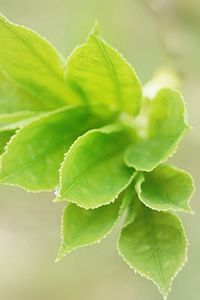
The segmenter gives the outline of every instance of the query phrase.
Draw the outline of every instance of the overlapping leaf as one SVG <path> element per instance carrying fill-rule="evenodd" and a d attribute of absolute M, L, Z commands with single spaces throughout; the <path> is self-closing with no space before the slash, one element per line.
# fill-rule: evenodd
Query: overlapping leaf
<path fill-rule="evenodd" d="M 73 103 L 75 99 L 71 97 L 71 93 L 64 83 L 64 66 L 63 59 L 53 46 L 50 44 L 43 38 L 31 30 L 19 25 L 14 24 L 6 19 L 2 16 L 0 16 L 0 62 L 1 70 L 23 89 L 27 91 L 32 96 L 37 99 L 36 107 L 41 106 L 46 108 L 44 109 L 50 109 L 57 108 L 68 103 Z M 27 107 L 29 100 L 27 97 Z"/>
<path fill-rule="evenodd" d="M 86 210 L 70 202 L 65 209 L 63 214 L 62 221 L 61 230 L 62 242 L 57 260 L 57 261 L 64 257 L 66 254 L 79 247 L 85 246 L 96 243 L 106 236 L 110 232 L 117 220 L 119 215 L 121 202 L 121 196 L 115 202 L 95 209 L 90 209 Z"/>
<path fill-rule="evenodd" d="M 8 130 L 4 131 L 0 131 L 0 156 L 4 151 L 5 147 L 8 142 L 13 134 L 14 134 L 15 131 L 11 130 Z"/>
<path fill-rule="evenodd" d="M 123 111 L 136 115 L 139 111 L 141 102 L 141 87 L 134 70 L 120 54 L 110 46 L 93 30 L 87 41 L 84 45 L 77 48 L 74 51 L 70 56 L 67 63 L 66 78 L 66 84 L 69 85 L 81 96 L 80 101 L 83 101 L 88 104 L 103 104 L 111 109 Z"/>
<path fill-rule="evenodd" d="M 134 170 L 126 166 L 123 161 L 123 153 L 125 148 L 130 141 L 129 135 L 121 127 L 112 125 L 101 129 L 91 130 L 77 140 L 72 146 L 66 156 L 60 171 L 60 188 L 58 196 L 58 199 L 64 199 L 74 203 L 84 208 L 95 208 L 114 201 L 117 196 L 123 191 L 130 182 L 134 173 Z"/>
<path fill-rule="evenodd" d="M 142 205 L 134 218 L 133 222 L 124 227 L 121 233 L 118 245 L 119 251 L 124 260 L 128 263 L 129 266 L 142 275 L 153 281 L 159 288 L 164 297 L 165 298 L 169 291 L 172 280 L 183 265 L 185 263 L 187 250 L 187 243 L 182 225 L 177 217 L 169 213 L 154 211 Z"/>
<path fill-rule="evenodd" d="M 101 38 L 95 27 L 84 45 L 76 48 L 65 64 L 64 60 L 56 50 L 43 38 L 29 29 L 14 24 L 0 15 L 0 153 L 1 157 L 0 182 L 20 186 L 25 189 L 35 191 L 54 189 L 59 183 L 57 200 L 67 200 L 71 203 L 65 208 L 62 220 L 62 242 L 58 257 L 59 260 L 74 249 L 97 242 L 109 233 L 118 218 L 125 211 L 129 211 L 121 232 L 118 245 L 120 253 L 127 263 L 138 272 L 155 282 L 164 296 L 168 293 L 172 280 L 185 261 L 187 244 L 182 225 L 177 217 L 161 210 L 179 210 L 190 211 L 189 201 L 194 188 L 192 178 L 186 172 L 171 166 L 159 164 L 172 155 L 188 126 L 182 97 L 179 92 L 169 89 L 161 89 L 152 101 L 143 98 L 143 108 L 138 116 L 141 104 L 141 87 L 134 70 L 121 55 Z M 72 107 L 67 104 L 77 105 Z"/>
<path fill-rule="evenodd" d="M 43 111 L 46 109 L 45 104 L 43 101 L 39 101 L 35 98 L 29 93 L 25 90 L 7 78 L 0 72 L 0 116 L 3 115 L 3 116 L 9 114 L 11 115 L 17 113 L 21 114 L 22 117 L 24 113 L 25 115 L 30 112 L 34 112 Z M 1 63 L 0 65 L 0 71 L 1 69 Z"/>
<path fill-rule="evenodd" d="M 138 197 L 135 191 L 135 182 L 137 182 L 137 173 L 133 181 L 123 193 L 123 201 L 121 207 L 122 211 L 126 210 L 126 215 L 124 225 L 125 228 L 128 224 L 132 223 L 137 213 Z"/>
<path fill-rule="evenodd" d="M 42 115 L 42 113 L 39 114 L 34 112 L 28 111 L 20 111 L 22 112 L 18 112 L 10 114 L 6 114 L 0 115 L 0 131 L 11 130 L 13 130 L 24 126 L 34 120 L 36 116 Z"/>
<path fill-rule="evenodd" d="M 97 119 L 95 115 L 93 117 L 91 112 L 92 111 L 85 107 L 73 107 L 71 108 L 65 108 L 47 114 L 37 119 L 21 129 L 12 139 L 8 145 L 6 151 L 1 159 L 0 182 L 2 183 L 18 185 L 26 189 L 35 191 L 55 188 L 58 182 L 58 169 L 65 153 L 69 147 L 79 135 L 83 133 L 93 126 L 101 124 L 101 121 Z M 78 121 L 81 126 L 76 126 Z"/>
<path fill-rule="evenodd" d="M 184 171 L 169 165 L 160 165 L 151 172 L 143 174 L 137 184 L 137 189 L 139 198 L 144 204 L 153 209 L 160 210 L 182 210 L 190 212 L 191 210 L 189 205 L 189 201 L 191 197 L 194 190 L 194 186 L 193 181 L 190 175 Z"/>
<path fill-rule="evenodd" d="M 162 89 L 152 101 L 148 103 L 148 107 L 144 108 L 145 114 L 140 115 L 140 122 L 141 122 L 147 125 L 143 128 L 142 136 L 131 145 L 127 150 L 125 156 L 125 161 L 129 167 L 131 166 L 138 170 L 150 171 L 154 168 L 161 162 L 167 159 L 175 150 L 179 141 L 188 127 L 183 100 L 179 92 L 169 89 Z"/>

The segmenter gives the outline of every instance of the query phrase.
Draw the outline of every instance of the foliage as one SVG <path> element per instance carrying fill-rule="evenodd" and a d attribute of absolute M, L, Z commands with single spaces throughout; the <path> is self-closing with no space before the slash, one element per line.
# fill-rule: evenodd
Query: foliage
<path fill-rule="evenodd" d="M 66 61 L 46 40 L 29 29 L 12 23 L 1 15 L 0 20 L 0 143 L 1 158 L 0 181 L 3 184 L 15 185 L 29 191 L 56 190 L 56 201 L 68 201 L 62 217 L 62 242 L 57 260 L 63 258 L 66 254 L 79 247 L 98 242 L 110 232 L 120 216 L 126 213 L 126 218 L 118 242 L 119 253 L 134 270 L 152 280 L 159 288 L 164 297 L 168 294 L 172 280 L 186 260 L 187 242 L 181 220 L 170 211 L 191 211 L 189 201 L 194 190 L 193 181 L 189 174 L 164 162 L 174 153 L 188 126 L 183 98 L 178 91 L 166 87 L 159 90 L 153 100 L 143 95 L 141 85 L 132 66 L 115 50 L 100 37 L 96 25 L 90 34 L 85 44 L 76 48 Z"/>

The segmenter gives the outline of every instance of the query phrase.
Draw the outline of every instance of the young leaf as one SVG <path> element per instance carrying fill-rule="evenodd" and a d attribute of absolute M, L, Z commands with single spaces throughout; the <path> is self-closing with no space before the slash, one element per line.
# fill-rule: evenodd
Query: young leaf
<path fill-rule="evenodd" d="M 134 180 L 123 193 L 124 193 L 123 200 L 121 207 L 121 209 L 124 208 L 126 209 L 126 216 L 124 224 L 124 227 L 133 222 L 134 218 L 135 218 L 138 199 L 137 194 L 136 194 L 134 185 L 137 178 L 136 173 L 135 176 Z"/>
<path fill-rule="evenodd" d="M 128 166 L 132 166 L 137 170 L 150 171 L 154 168 L 161 162 L 166 160 L 171 155 L 172 155 L 176 148 L 178 143 L 188 127 L 185 115 L 185 110 L 182 97 L 179 92 L 169 89 L 161 89 L 153 101 L 149 102 L 147 111 L 148 115 L 141 116 L 143 120 L 147 122 L 146 128 L 144 128 L 145 132 L 142 137 L 134 142 L 127 150 L 125 154 L 125 161 Z"/>
<path fill-rule="evenodd" d="M 123 151 L 129 142 L 130 138 L 126 131 L 117 125 L 115 126 L 109 126 L 101 129 L 91 130 L 78 139 L 72 146 L 66 156 L 60 171 L 60 186 L 57 200 L 67 200 L 87 209 L 90 208 L 96 208 L 100 206 L 114 201 L 117 197 L 129 184 L 131 182 L 134 170 L 126 166 L 123 161 Z"/>
<path fill-rule="evenodd" d="M 133 181 L 124 191 L 123 191 L 121 195 L 122 195 L 122 203 L 120 208 L 121 212 L 122 213 L 129 208 L 130 204 L 133 202 L 133 192 L 134 186 L 133 184 L 134 180 Z M 136 172 L 134 175 L 134 178 L 136 177 Z"/>
<path fill-rule="evenodd" d="M 191 212 L 191 209 L 189 205 L 189 201 L 193 193 L 194 189 L 194 185 L 192 177 L 184 171 L 169 165 L 160 165 L 151 172 L 143 174 L 143 178 L 139 180 L 136 186 L 137 191 L 140 199 L 145 205 L 153 209 L 160 210 L 181 210 Z"/>
<path fill-rule="evenodd" d="M 69 58 L 66 65 L 64 60 L 51 44 L 29 29 L 12 23 L 0 15 L 0 170 L 0 183 L 15 185 L 31 191 L 51 190 L 59 186 L 57 193 L 57 201 L 67 200 L 71 203 L 65 208 L 62 220 L 62 241 L 57 260 L 61 259 L 68 253 L 77 248 L 98 242 L 111 231 L 119 216 L 126 212 L 127 216 L 118 243 L 119 252 L 126 262 L 136 271 L 150 279 L 158 286 L 165 299 L 173 279 L 184 263 L 187 255 L 187 242 L 181 222 L 176 216 L 160 210 L 179 210 L 190 211 L 189 200 L 194 189 L 192 178 L 185 172 L 174 167 L 160 164 L 172 155 L 188 126 L 182 97 L 177 91 L 165 88 L 159 91 L 155 97 L 148 94 L 157 89 L 158 85 L 166 86 L 166 82 L 153 82 L 146 86 L 147 98 L 143 97 L 143 108 L 139 115 L 142 95 L 140 83 L 133 69 L 121 55 L 101 38 L 96 27 L 92 31 L 86 43 L 76 48 Z M 70 104 L 78 106 L 66 106 Z"/>
<path fill-rule="evenodd" d="M 67 63 L 66 78 L 66 83 L 70 85 L 81 97 L 80 101 L 85 101 L 86 103 L 97 104 L 103 104 L 113 110 L 118 110 L 125 111 L 136 116 L 139 112 L 141 101 L 141 87 L 134 70 L 118 52 L 110 46 L 99 36 L 97 32 L 93 31 L 84 45 L 76 48 L 69 58 Z"/>
<path fill-rule="evenodd" d="M 184 231 L 180 220 L 175 216 L 169 213 L 154 211 L 142 205 L 137 212 L 137 214 L 132 223 L 123 228 L 118 243 L 118 247 L 120 254 L 130 267 L 140 274 L 153 281 L 158 287 L 165 299 L 169 291 L 173 279 L 185 262 L 187 254 L 187 243 Z"/>
<path fill-rule="evenodd" d="M 73 103 L 73 100 L 69 91 L 64 83 L 64 61 L 51 44 L 50 44 L 43 38 L 36 33 L 25 27 L 14 24 L 6 19 L 0 14 L 0 66 L 4 73 L 20 86 L 36 98 L 39 102 L 43 102 L 47 110 L 57 108 L 66 104 L 67 103 Z"/>
<path fill-rule="evenodd" d="M 4 151 L 5 147 L 8 142 L 13 134 L 14 134 L 15 131 L 11 130 L 6 130 L 8 131 L 0 131 L 0 156 Z"/>
<path fill-rule="evenodd" d="M 17 185 L 29 190 L 35 191 L 53 189 L 58 184 L 58 170 L 65 152 L 78 136 L 92 127 L 99 122 L 94 114 L 93 118 L 91 111 L 84 107 L 73 107 L 56 110 L 50 113 L 47 113 L 42 116 L 21 129 L 18 132 L 11 140 L 7 146 L 7 148 L 1 159 L 0 182 L 3 183 Z"/>
<path fill-rule="evenodd" d="M 35 112 L 42 111 L 46 110 L 46 109 L 44 101 L 39 101 L 27 92 L 22 88 L 21 88 L 9 80 L 0 72 L 0 116 L 4 115 L 11 114 L 11 115 L 17 113 L 21 114 L 29 112 Z"/>
<path fill-rule="evenodd" d="M 16 129 L 26 125 L 27 124 L 33 120 L 36 116 L 36 112 L 26 111 L 19 111 L 19 112 L 8 114 L 4 114 L 0 115 L 0 131 Z M 38 112 L 37 114 L 37 118 L 39 116 Z"/>
<path fill-rule="evenodd" d="M 121 201 L 120 196 L 115 202 L 95 209 L 90 209 L 86 210 L 70 202 L 65 209 L 62 219 L 61 227 L 61 231 L 62 241 L 57 260 L 58 261 L 64 257 L 68 253 L 75 249 L 80 247 L 85 246 L 99 242 L 99 241 L 110 233 L 119 216 Z"/>

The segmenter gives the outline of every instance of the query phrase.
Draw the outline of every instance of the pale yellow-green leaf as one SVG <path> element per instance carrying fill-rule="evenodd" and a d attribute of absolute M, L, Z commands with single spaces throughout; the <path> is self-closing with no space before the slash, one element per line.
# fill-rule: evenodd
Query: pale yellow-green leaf
<path fill-rule="evenodd" d="M 169 156 L 173 154 L 180 140 L 188 127 L 183 99 L 180 93 L 174 90 L 168 89 L 162 89 L 157 94 L 155 98 L 151 101 L 147 101 L 140 116 L 139 116 L 135 123 L 139 136 L 131 146 L 129 146 L 125 154 L 125 161 L 127 165 L 133 167 L 137 170 L 150 171 L 154 168 L 161 162 L 166 160 Z"/>
<path fill-rule="evenodd" d="M 65 65 L 64 60 L 52 45 L 45 39 L 26 27 L 15 24 L 0 15 L 0 70 L 10 78 L 23 89 L 26 91 L 32 96 L 37 99 L 39 107 L 42 104 L 47 110 L 57 108 L 64 105 L 74 103 L 74 98 L 72 98 L 69 90 L 64 83 L 64 71 Z"/>
<path fill-rule="evenodd" d="M 140 109 L 141 99 L 141 86 L 134 70 L 121 55 L 118 51 L 114 49 L 109 45 L 94 31 L 93 31 L 85 44 L 76 48 L 70 56 L 67 62 L 66 76 L 65 77 L 67 86 L 69 85 L 80 97 L 80 101 L 89 104 L 102 104 L 112 110 L 124 111 L 134 115 L 137 115 Z"/>

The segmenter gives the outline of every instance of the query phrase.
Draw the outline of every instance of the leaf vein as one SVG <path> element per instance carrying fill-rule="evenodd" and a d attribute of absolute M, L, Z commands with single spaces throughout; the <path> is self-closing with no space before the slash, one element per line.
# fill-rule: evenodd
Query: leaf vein
<path fill-rule="evenodd" d="M 158 248 L 157 239 L 156 241 L 154 230 L 153 230 L 151 222 L 149 220 L 148 212 L 145 212 L 144 217 L 147 228 L 147 230 L 150 236 L 150 240 L 152 241 L 153 255 L 153 256 L 155 263 L 156 263 L 160 278 L 163 284 L 165 291 L 167 286 L 167 285 L 165 280 L 161 265 L 158 254 Z"/>
<path fill-rule="evenodd" d="M 120 84 L 118 79 L 117 74 L 114 67 L 112 62 L 102 42 L 94 35 L 93 35 L 101 51 L 100 51 L 105 59 L 107 63 L 109 72 L 114 83 L 115 87 L 115 89 L 114 89 L 116 97 L 120 107 L 121 107 L 121 99 L 122 97 L 120 88 Z"/>

